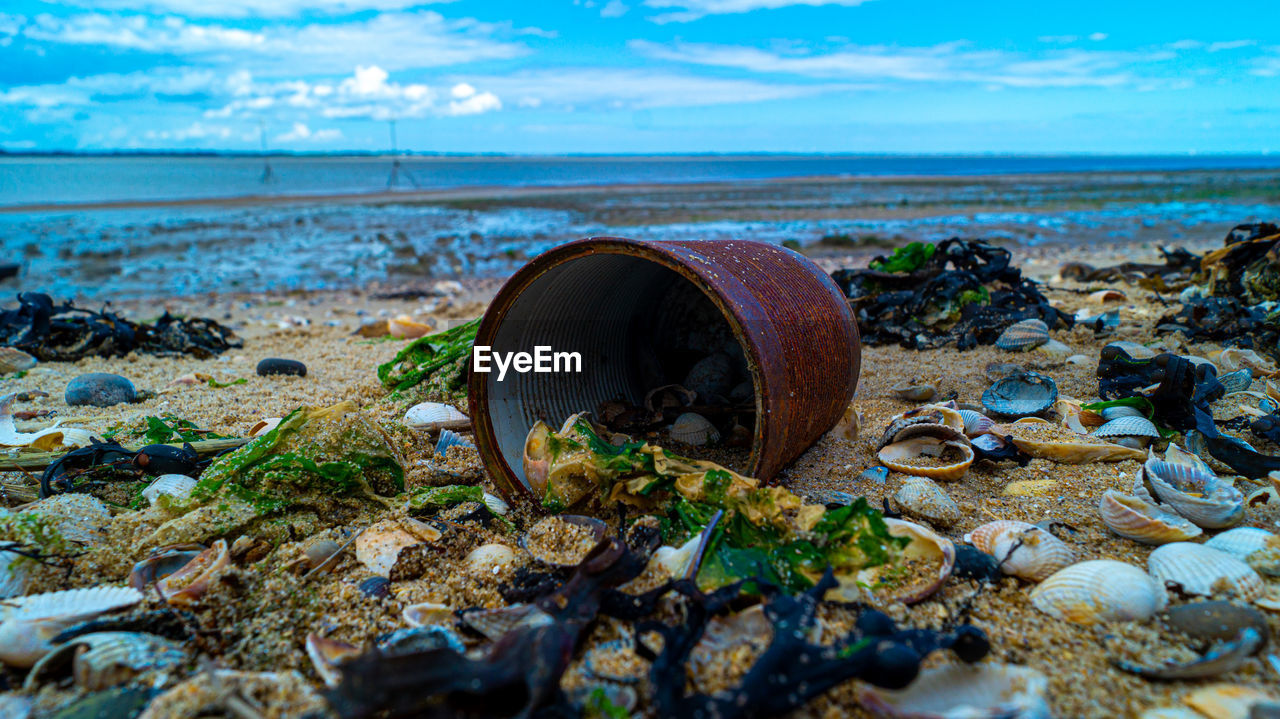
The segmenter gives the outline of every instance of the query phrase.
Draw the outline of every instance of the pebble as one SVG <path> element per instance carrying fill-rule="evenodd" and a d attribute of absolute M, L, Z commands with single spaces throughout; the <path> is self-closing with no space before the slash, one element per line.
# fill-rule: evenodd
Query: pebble
<path fill-rule="evenodd" d="M 69 406 L 84 406 L 109 407 L 117 404 L 135 401 L 137 394 L 133 384 L 126 378 L 118 375 L 106 373 L 90 373 L 74 378 L 66 387 L 64 398 Z"/>
<path fill-rule="evenodd" d="M 256 371 L 259 376 L 286 375 L 305 377 L 307 373 L 307 367 L 301 362 L 296 360 L 277 358 L 265 358 L 258 363 Z"/>

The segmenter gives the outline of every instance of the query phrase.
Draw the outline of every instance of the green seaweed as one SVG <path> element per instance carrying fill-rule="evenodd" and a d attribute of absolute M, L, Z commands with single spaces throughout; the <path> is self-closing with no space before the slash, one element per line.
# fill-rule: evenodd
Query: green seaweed
<path fill-rule="evenodd" d="M 72 547 L 56 526 L 38 512 L 27 511 L 0 515 L 0 545 L 10 545 L 24 549 L 41 558 L 67 555 Z M 33 563 L 38 560 L 25 556 L 19 555 L 8 565 L 8 571 L 14 571 L 26 563 Z"/>
<path fill-rule="evenodd" d="M 398 352 L 394 359 L 378 367 L 377 374 L 380 381 L 387 389 L 401 391 L 416 386 L 426 381 L 428 393 L 438 393 L 450 397 L 460 397 L 466 394 L 467 370 L 472 348 L 480 322 L 479 318 L 445 331 L 416 339 Z"/>
<path fill-rule="evenodd" d="M 245 378 L 237 378 L 224 383 L 225 382 L 219 382 L 215 379 L 211 377 L 207 383 L 210 388 L 224 388 L 232 386 L 246 384 L 248 380 Z"/>
<path fill-rule="evenodd" d="M 613 704 L 604 689 L 597 687 L 590 693 L 583 709 L 583 715 L 588 719 L 630 719 L 630 712 L 624 707 Z"/>
<path fill-rule="evenodd" d="M 936 250 L 936 245 L 920 242 L 911 242 L 906 245 L 898 248 L 887 258 L 878 258 L 869 263 L 869 268 L 873 270 L 891 273 L 908 273 L 916 271 L 930 260 Z"/>
<path fill-rule="evenodd" d="M 408 504 L 411 510 L 441 510 L 465 502 L 484 502 L 484 491 L 479 486 L 454 485 L 418 488 L 411 491 Z"/>
<path fill-rule="evenodd" d="M 1140 396 L 1127 397 L 1085 404 L 1081 405 L 1081 409 L 1099 412 L 1107 408 L 1121 406 L 1132 407 L 1140 411 L 1155 424 L 1163 439 L 1169 439 L 1178 433 L 1161 425 L 1155 420 L 1155 407 L 1148 398 Z"/>

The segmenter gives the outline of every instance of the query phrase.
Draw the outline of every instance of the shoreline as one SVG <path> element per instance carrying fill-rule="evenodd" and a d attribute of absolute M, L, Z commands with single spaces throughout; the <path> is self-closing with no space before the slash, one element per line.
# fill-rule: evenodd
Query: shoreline
<path fill-rule="evenodd" d="M 759 187 L 822 184 L 845 185 L 938 185 L 984 183 L 1050 182 L 1061 180 L 1087 181 L 1093 179 L 1134 179 L 1176 176 L 1191 178 L 1228 173 L 1235 175 L 1252 173 L 1275 174 L 1277 169 L 1240 168 L 1228 169 L 1073 171 L 984 174 L 921 174 L 815 175 L 667 183 L 659 182 L 526 185 L 475 185 L 421 190 L 379 190 L 368 192 L 297 193 L 141 200 L 108 200 L 62 203 L 58 202 L 0 205 L 0 215 L 43 214 L 69 212 L 150 209 L 190 207 L 229 208 L 323 204 L 363 205 L 402 204 L 425 204 L 467 201 L 506 200 L 583 195 L 620 195 L 651 192 L 699 192 Z"/>

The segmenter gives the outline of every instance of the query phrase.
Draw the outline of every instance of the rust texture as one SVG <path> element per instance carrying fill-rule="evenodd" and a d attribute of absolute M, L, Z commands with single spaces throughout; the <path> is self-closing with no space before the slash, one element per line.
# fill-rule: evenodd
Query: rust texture
<path fill-rule="evenodd" d="M 844 297 L 829 275 L 798 253 L 775 245 L 746 241 L 640 241 L 610 237 L 596 237 L 561 245 L 533 259 L 507 281 L 489 306 L 478 331 L 476 345 L 491 345 L 511 307 L 534 281 L 563 264 L 598 254 L 622 255 L 659 264 L 691 281 L 717 305 L 743 346 L 754 381 L 757 418 L 749 474 L 770 482 L 782 469 L 808 449 L 839 420 L 854 395 L 860 367 L 860 344 L 856 323 Z M 509 465 L 491 423 L 489 375 L 471 373 L 468 399 L 479 451 L 490 474 L 510 499 L 532 496 Z M 577 410 L 594 410 L 593 404 Z"/>

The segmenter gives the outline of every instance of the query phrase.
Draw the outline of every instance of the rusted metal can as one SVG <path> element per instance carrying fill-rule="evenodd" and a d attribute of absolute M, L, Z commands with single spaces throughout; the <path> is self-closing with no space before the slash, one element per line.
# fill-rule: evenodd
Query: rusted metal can
<path fill-rule="evenodd" d="M 478 329 L 475 347 L 489 347 L 492 354 L 536 351 L 580 353 L 581 372 L 510 372 L 501 380 L 497 371 L 470 373 L 469 405 L 478 448 L 487 470 L 509 500 L 532 499 L 522 468 L 523 445 L 530 428 L 539 418 L 555 428 L 572 413 L 593 410 L 604 400 L 622 398 L 639 405 L 648 389 L 643 382 L 647 352 L 670 341 L 660 318 L 697 312 L 699 321 L 723 322 L 741 347 L 754 389 L 755 417 L 749 475 L 768 481 L 811 446 L 839 420 L 854 394 L 860 367 L 860 343 L 856 323 L 845 298 L 829 275 L 798 253 L 775 245 L 746 241 L 640 241 L 611 237 L 595 237 L 563 245 L 541 254 L 515 273 L 495 296 Z M 672 306 L 671 297 L 684 298 L 682 305 Z"/>

